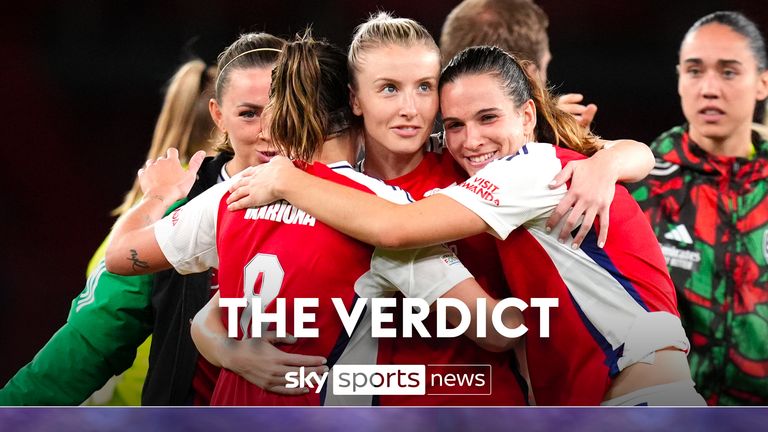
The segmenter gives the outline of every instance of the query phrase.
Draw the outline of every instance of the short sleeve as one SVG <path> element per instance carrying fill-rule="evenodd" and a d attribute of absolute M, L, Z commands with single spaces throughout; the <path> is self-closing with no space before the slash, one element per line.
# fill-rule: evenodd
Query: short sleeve
<path fill-rule="evenodd" d="M 362 297 L 378 297 L 392 294 L 396 291 L 401 291 L 406 297 L 421 298 L 431 304 L 460 282 L 472 277 L 471 273 L 463 265 L 453 252 L 443 245 L 424 248 L 404 250 L 398 250 L 376 249 L 372 258 L 370 273 L 377 283 L 364 285 L 365 290 L 358 290 L 358 294 Z"/>
<path fill-rule="evenodd" d="M 162 251 L 169 263 L 181 274 L 198 273 L 213 267 L 218 267 L 218 255 L 216 245 L 216 229 L 219 205 L 232 180 L 213 186 L 200 195 L 191 200 L 184 206 L 178 208 L 155 224 L 155 236 Z"/>
<path fill-rule="evenodd" d="M 541 222 L 548 217 L 568 190 L 563 186 L 556 189 L 550 189 L 549 184 L 562 167 L 551 146 L 546 144 L 538 144 L 538 146 L 519 154 L 500 159 L 491 163 L 461 184 L 444 189 L 439 192 L 457 201 L 481 217 L 491 228 L 494 236 L 503 240 L 515 229 L 524 224 Z"/>

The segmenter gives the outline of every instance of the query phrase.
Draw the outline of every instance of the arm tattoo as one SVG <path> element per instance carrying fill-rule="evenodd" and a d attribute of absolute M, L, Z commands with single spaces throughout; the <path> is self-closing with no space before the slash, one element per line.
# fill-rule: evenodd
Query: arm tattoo
<path fill-rule="evenodd" d="M 134 249 L 130 249 L 131 256 L 126 259 L 132 262 L 132 269 L 135 273 L 137 271 L 137 267 L 143 269 L 149 269 L 149 265 L 148 262 L 139 259 L 137 251 Z"/>

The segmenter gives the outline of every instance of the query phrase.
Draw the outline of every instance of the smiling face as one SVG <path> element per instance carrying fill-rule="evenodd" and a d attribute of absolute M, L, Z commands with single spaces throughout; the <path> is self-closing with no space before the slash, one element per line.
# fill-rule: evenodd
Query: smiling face
<path fill-rule="evenodd" d="M 438 107 L 437 83 L 439 76 L 440 61 L 439 54 L 435 49 L 422 44 L 408 47 L 389 45 L 367 50 L 361 56 L 354 78 L 355 84 L 352 90 L 351 103 L 354 114 L 363 117 L 366 142 L 366 151 L 372 153 L 386 152 L 403 155 L 408 155 L 419 152 L 432 130 Z"/>
<path fill-rule="evenodd" d="M 472 175 L 497 158 L 514 153 L 532 137 L 535 124 L 535 107 L 532 100 L 528 100 L 520 107 L 516 107 L 514 101 L 505 94 L 498 79 L 490 74 L 464 75 L 444 85 L 441 92 L 441 105 L 443 116 L 446 145 L 456 161 L 466 170 L 468 174 Z"/>
<path fill-rule="evenodd" d="M 727 26 L 717 23 L 711 23 L 703 26 L 685 39 L 680 50 L 679 76 L 678 89 L 684 114 L 690 126 L 691 138 L 709 151 L 719 152 L 718 147 L 749 144 L 750 128 L 756 100 L 765 98 L 768 94 L 767 87 L 768 74 L 758 72 L 755 56 L 749 47 L 747 39 Z"/>
<path fill-rule="evenodd" d="M 275 150 L 268 139 L 263 136 L 261 116 L 269 98 L 269 89 L 271 81 L 271 67 L 257 67 L 245 69 L 236 69 L 231 71 L 227 86 L 222 93 L 220 105 L 215 99 L 210 100 L 209 107 L 213 118 L 218 128 L 224 132 L 228 133 L 229 139 L 235 152 L 235 156 L 233 160 L 240 169 L 253 165 L 257 165 L 269 161 L 275 154 Z"/>

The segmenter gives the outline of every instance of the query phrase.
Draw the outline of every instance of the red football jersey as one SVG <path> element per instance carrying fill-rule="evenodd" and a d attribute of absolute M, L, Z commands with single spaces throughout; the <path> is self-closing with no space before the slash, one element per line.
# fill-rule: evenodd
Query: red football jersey
<path fill-rule="evenodd" d="M 378 344 L 365 329 L 348 336 L 331 299 L 341 299 L 348 315 L 356 292 L 367 298 L 388 297 L 399 290 L 430 303 L 457 284 L 471 276 L 464 266 L 444 246 L 400 251 L 377 250 L 340 233 L 284 201 L 232 213 L 226 209 L 228 182 L 213 187 L 155 225 L 155 236 L 167 260 L 181 273 L 199 272 L 210 267 L 217 267 L 221 298 L 260 298 L 266 314 L 276 313 L 278 302 L 285 302 L 286 331 L 298 337 L 297 343 L 279 347 L 288 352 L 326 357 L 330 368 L 337 364 L 374 364 L 378 354 Z M 371 396 L 358 392 L 351 398 L 333 393 L 330 376 L 319 393 L 313 392 L 300 396 L 282 396 L 262 390 L 226 369 L 220 374 L 211 404 L 242 405 L 284 405 L 371 404 Z M 358 173 L 345 161 L 330 165 L 314 164 L 305 168 L 311 174 L 403 204 L 413 200 L 405 191 Z M 318 330 L 317 337 L 299 335 L 294 327 L 295 302 L 297 298 L 317 299 L 317 304 L 304 311 L 313 314 L 305 328 Z M 252 309 L 239 309 L 238 337 L 252 333 Z M 371 323 L 371 308 L 366 307 L 362 323 Z M 228 325 L 228 316 L 221 316 L 224 324 Z M 357 329 L 367 325 L 358 323 Z"/>
<path fill-rule="evenodd" d="M 355 281 L 369 269 L 373 247 L 346 236 L 283 201 L 258 208 L 231 212 L 226 207 L 227 194 L 222 198 L 218 218 L 217 243 L 219 254 L 219 284 L 222 297 L 241 297 L 253 294 L 260 295 L 268 313 L 276 311 L 274 299 L 278 297 L 286 299 L 286 324 L 288 333 L 293 334 L 294 312 L 293 302 L 295 298 L 319 298 L 319 307 L 307 310 L 315 314 L 315 322 L 307 327 L 320 329 L 318 338 L 299 338 L 295 344 L 281 346 L 282 350 L 292 353 L 326 356 L 331 364 L 334 347 L 346 340 L 346 334 L 330 298 L 342 298 L 349 311 L 353 302 Z M 313 391 L 301 396 L 285 396 L 266 391 L 248 382 L 234 372 L 222 369 L 212 401 L 212 405 L 321 405 L 320 394 Z M 371 194 L 371 190 L 337 173 L 333 169 L 353 169 L 347 165 L 327 166 L 315 162 L 305 169 L 309 173 Z"/>
<path fill-rule="evenodd" d="M 462 184 L 439 192 L 456 200 L 483 218 L 499 239 L 497 244 L 507 280 L 517 296 L 528 303 L 534 297 L 557 298 L 559 306 L 549 312 L 549 337 L 540 337 L 540 310 L 528 307 L 523 313 L 528 330 L 526 344 L 531 384 L 538 405 L 599 405 L 616 374 L 630 365 L 640 361 L 651 361 L 656 350 L 672 346 L 687 351 L 688 343 L 677 314 L 675 294 L 660 248 L 647 221 L 636 203 L 622 186 L 616 186 L 616 194 L 610 210 L 611 228 L 605 248 L 597 247 L 597 222 L 579 249 L 573 250 L 570 242 L 560 243 L 557 239 L 559 227 L 547 234 L 544 223 L 566 192 L 566 186 L 552 190 L 547 185 L 568 161 L 584 157 L 575 152 L 547 144 L 528 143 L 516 154 L 494 161 Z"/>
<path fill-rule="evenodd" d="M 379 364 L 469 365 L 483 364 L 491 366 L 490 394 L 479 395 L 477 387 L 466 386 L 462 392 L 457 387 L 448 393 L 445 388 L 432 388 L 428 379 L 426 395 L 379 396 L 380 405 L 443 405 L 464 406 L 475 405 L 486 406 L 497 405 L 508 406 L 525 405 L 526 401 L 521 388 L 513 353 L 495 353 L 484 350 L 467 337 L 447 338 L 436 338 L 436 312 L 431 312 L 424 325 L 433 337 L 423 338 L 416 335 L 411 338 L 379 339 Z M 493 236 L 482 234 L 447 244 L 472 274 L 481 286 L 494 298 L 510 297 Z M 455 162 L 447 151 L 442 153 L 428 152 L 416 169 L 403 176 L 385 182 L 397 186 L 409 192 L 414 199 L 419 200 L 443 188 L 460 183 L 466 179 L 466 174 Z M 456 370 L 455 368 L 433 367 L 433 371 Z"/>

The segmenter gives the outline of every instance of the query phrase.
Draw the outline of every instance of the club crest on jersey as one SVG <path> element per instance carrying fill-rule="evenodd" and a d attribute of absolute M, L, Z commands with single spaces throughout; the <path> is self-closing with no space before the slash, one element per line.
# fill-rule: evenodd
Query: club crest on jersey
<path fill-rule="evenodd" d="M 429 190 L 422 195 L 425 197 L 425 198 L 433 195 L 439 192 L 445 188 L 434 188 L 434 189 Z M 455 183 L 454 181 L 453 183 L 447 186 L 446 187 L 446 188 L 449 187 L 457 185 L 456 181 Z"/>

